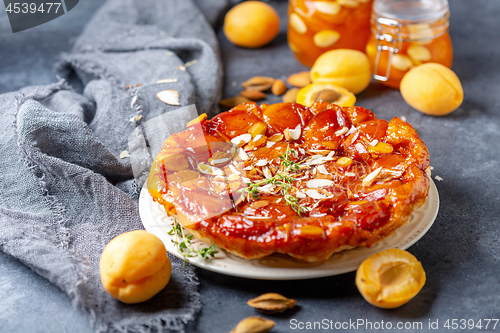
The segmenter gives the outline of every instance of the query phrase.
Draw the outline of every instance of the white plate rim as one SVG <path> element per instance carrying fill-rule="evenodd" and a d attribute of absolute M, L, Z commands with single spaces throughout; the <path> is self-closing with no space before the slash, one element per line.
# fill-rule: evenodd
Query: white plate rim
<path fill-rule="evenodd" d="M 189 258 L 188 261 L 195 266 L 222 274 L 245 278 L 267 280 L 296 280 L 326 277 L 355 271 L 361 262 L 373 254 L 388 248 L 398 248 L 404 250 L 413 245 L 425 235 L 434 223 L 439 209 L 439 195 L 434 182 L 430 180 L 429 195 L 424 205 L 414 212 L 410 221 L 397 230 L 390 236 L 380 241 L 370 248 L 362 247 L 340 252 L 334 255 L 323 263 L 309 263 L 301 262 L 290 257 L 276 254 L 260 259 L 251 260 L 239 258 L 217 247 L 219 252 L 216 259 L 202 260 L 195 258 Z M 178 252 L 176 246 L 172 242 L 173 237 L 167 233 L 172 227 L 172 221 L 166 214 L 162 206 L 153 201 L 146 187 L 143 187 L 140 194 L 139 203 L 139 211 L 142 222 L 146 230 L 158 236 L 163 242 L 169 253 L 183 260 L 183 256 Z M 275 267 L 277 266 L 291 266 L 289 267 Z"/>

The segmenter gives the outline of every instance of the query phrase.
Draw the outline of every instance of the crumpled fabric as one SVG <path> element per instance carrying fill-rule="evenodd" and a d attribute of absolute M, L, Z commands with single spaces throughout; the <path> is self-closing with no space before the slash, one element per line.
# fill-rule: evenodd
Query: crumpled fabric
<path fill-rule="evenodd" d="M 3 119 L 0 132 L 1 153 L 0 164 L 0 250 L 14 257 L 57 286 L 69 295 L 74 305 L 85 310 L 96 332 L 119 332 L 184 331 L 184 324 L 194 319 L 201 306 L 194 269 L 189 265 L 184 271 L 182 261 L 172 258 L 172 276 L 168 286 L 151 300 L 138 305 L 126 305 L 112 298 L 102 287 L 99 275 L 99 255 L 110 240 L 121 233 L 142 228 L 137 202 L 141 188 L 134 178 L 129 158 L 120 158 L 120 153 L 128 149 L 128 135 L 146 122 L 180 107 L 161 102 L 155 95 L 162 90 L 173 89 L 179 91 L 181 107 L 194 104 L 199 113 L 215 114 L 221 93 L 222 73 L 217 41 L 210 24 L 196 5 L 191 0 L 108 0 L 97 13 L 77 40 L 71 53 L 62 55 L 59 69 L 69 77 L 76 75 L 84 87 L 82 93 L 76 93 L 65 80 L 46 86 L 28 87 L 16 92 L 0 95 L 0 109 Z M 220 0 L 203 0 L 205 8 L 210 8 L 209 19 L 215 21 L 218 14 L 227 4 Z M 156 83 L 166 79 L 176 79 L 168 83 Z"/>

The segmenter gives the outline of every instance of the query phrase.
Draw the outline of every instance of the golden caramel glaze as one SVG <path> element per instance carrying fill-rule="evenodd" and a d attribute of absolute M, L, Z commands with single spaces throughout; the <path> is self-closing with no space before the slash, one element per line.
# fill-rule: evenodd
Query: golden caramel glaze
<path fill-rule="evenodd" d="M 148 181 L 148 189 L 154 201 L 163 205 L 169 215 L 176 214 L 178 219 L 195 237 L 224 249 L 243 258 L 259 258 L 275 253 L 282 253 L 309 262 L 321 262 L 342 249 L 360 246 L 370 246 L 389 235 L 409 220 L 413 211 L 425 202 L 429 188 L 429 179 L 424 171 L 429 165 L 429 156 L 426 146 L 411 125 L 395 117 L 389 122 L 376 118 L 372 112 L 361 107 L 344 107 L 324 102 L 317 102 L 309 108 L 295 103 L 264 105 L 262 109 L 256 103 L 246 103 L 167 138 L 152 166 Z M 303 209 L 299 215 L 287 201 L 282 187 L 265 182 L 271 178 L 283 174 L 292 177 L 289 193 Z M 240 140 L 253 124 L 263 122 L 267 127 L 266 135 L 246 136 L 248 141 Z M 258 189 L 255 197 L 242 195 L 242 190 L 253 184 Z M 285 153 L 298 169 L 284 169 L 282 163 Z M 293 139 L 286 131 L 296 130 L 298 125 L 300 130 Z"/>

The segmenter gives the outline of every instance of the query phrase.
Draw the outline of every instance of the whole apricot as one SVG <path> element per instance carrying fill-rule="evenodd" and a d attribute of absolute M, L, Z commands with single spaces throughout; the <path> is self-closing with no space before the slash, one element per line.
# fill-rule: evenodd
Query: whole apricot
<path fill-rule="evenodd" d="M 166 252 L 165 246 L 157 236 L 143 230 L 136 230 L 119 235 L 111 240 L 102 252 L 100 260 L 100 269 L 101 281 L 105 290 L 113 297 L 122 302 L 129 304 L 133 304 L 143 302 L 150 299 L 159 292 L 168 284 L 171 273 L 171 264 Z"/>
<path fill-rule="evenodd" d="M 359 267 L 356 274 L 356 284 L 361 294 L 368 303 L 381 308 L 396 308 L 406 303 L 419 293 L 425 283 L 426 279 L 425 272 L 420 262 L 409 252 L 398 249 L 388 249 L 373 255 L 365 260 Z"/>
<path fill-rule="evenodd" d="M 311 79 L 314 83 L 319 82 L 326 82 L 340 86 L 350 91 L 355 94 L 362 92 L 370 83 L 372 74 L 368 57 L 360 51 L 347 49 L 336 49 L 324 53 L 318 58 L 311 69 Z"/>
<path fill-rule="evenodd" d="M 428 115 L 439 116 L 445 115 L 457 109 L 463 103 L 463 89 L 460 81 L 456 74 L 450 69 L 438 63 L 426 63 L 413 68 L 405 74 L 401 82 L 400 89 L 402 95 L 405 101 L 411 106 L 417 110 Z"/>
<path fill-rule="evenodd" d="M 235 6 L 227 12 L 224 21 L 223 31 L 229 41 L 236 45 L 249 48 L 256 48 L 264 46 L 273 40 L 279 34 L 280 20 L 279 16 L 272 6 L 260 1 L 245 1 Z"/>

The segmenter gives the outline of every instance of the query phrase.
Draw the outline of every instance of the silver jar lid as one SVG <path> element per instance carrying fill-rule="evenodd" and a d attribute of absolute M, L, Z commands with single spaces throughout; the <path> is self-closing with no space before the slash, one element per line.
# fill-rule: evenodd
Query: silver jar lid
<path fill-rule="evenodd" d="M 374 14 L 381 17 L 403 21 L 432 21 L 438 19 L 446 14 L 449 10 L 448 0 L 375 0 L 373 7 Z"/>

